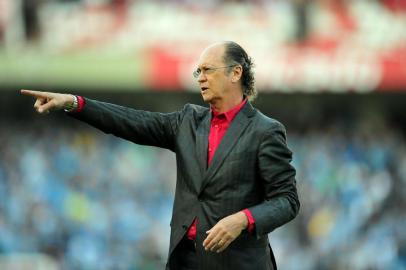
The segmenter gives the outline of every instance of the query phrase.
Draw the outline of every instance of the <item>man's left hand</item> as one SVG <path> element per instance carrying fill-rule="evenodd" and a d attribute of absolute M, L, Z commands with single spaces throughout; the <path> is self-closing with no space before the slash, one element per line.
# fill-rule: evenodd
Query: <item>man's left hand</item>
<path fill-rule="evenodd" d="M 245 214 L 241 211 L 234 214 L 228 216 L 220 220 L 216 225 L 206 232 L 208 234 L 206 238 L 203 243 L 203 245 L 206 251 L 211 251 L 219 253 L 225 250 L 230 244 L 233 241 L 240 235 L 242 230 L 246 228 L 248 224 L 248 220 Z"/>

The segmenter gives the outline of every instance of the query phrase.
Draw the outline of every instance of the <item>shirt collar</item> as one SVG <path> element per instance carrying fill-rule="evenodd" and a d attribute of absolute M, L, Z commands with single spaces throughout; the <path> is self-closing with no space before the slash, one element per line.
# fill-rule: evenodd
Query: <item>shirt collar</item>
<path fill-rule="evenodd" d="M 247 98 L 244 98 L 241 103 L 237 105 L 228 111 L 223 113 L 220 113 L 216 111 L 213 107 L 211 108 L 212 114 L 214 118 L 217 118 L 223 115 L 224 115 L 227 121 L 228 122 L 230 123 L 241 109 L 245 104 L 247 102 Z"/>

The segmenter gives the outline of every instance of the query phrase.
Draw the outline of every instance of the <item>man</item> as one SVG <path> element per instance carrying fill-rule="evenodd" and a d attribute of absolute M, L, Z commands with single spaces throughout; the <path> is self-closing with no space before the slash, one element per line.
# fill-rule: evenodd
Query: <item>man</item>
<path fill-rule="evenodd" d="M 36 97 L 35 107 L 39 113 L 44 113 L 57 109 L 68 109 L 70 115 L 99 129 L 139 144 L 158 146 L 172 150 L 176 153 L 177 169 L 177 180 L 171 227 L 170 243 L 167 269 L 176 270 L 188 269 L 211 270 L 253 270 L 277 269 L 267 235 L 276 228 L 292 220 L 298 214 L 299 204 L 296 188 L 295 169 L 290 165 L 292 154 L 286 144 L 284 127 L 277 121 L 267 117 L 252 107 L 247 98 L 255 96 L 254 80 L 251 60 L 243 48 L 233 42 L 216 43 L 208 48 L 201 55 L 194 75 L 199 83 L 203 100 L 210 104 L 210 108 L 187 104 L 182 111 L 165 114 L 136 110 L 116 105 L 96 101 L 73 95 L 23 90 L 22 93 Z"/>

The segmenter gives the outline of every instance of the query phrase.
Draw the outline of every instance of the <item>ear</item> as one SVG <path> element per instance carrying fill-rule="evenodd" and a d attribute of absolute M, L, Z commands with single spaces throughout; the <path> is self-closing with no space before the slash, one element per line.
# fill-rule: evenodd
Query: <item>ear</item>
<path fill-rule="evenodd" d="M 242 71 L 242 66 L 240 65 L 238 65 L 234 67 L 232 71 L 232 82 L 235 83 L 241 79 L 242 73 L 243 69 Z"/>

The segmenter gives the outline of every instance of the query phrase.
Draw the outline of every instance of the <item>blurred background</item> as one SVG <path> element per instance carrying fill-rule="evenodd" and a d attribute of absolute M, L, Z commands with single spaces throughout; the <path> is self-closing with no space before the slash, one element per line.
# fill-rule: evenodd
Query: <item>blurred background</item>
<path fill-rule="evenodd" d="M 147 110 L 167 112 L 181 109 L 186 102 L 202 104 L 198 87 L 191 74 L 201 50 L 213 42 L 231 40 L 240 43 L 254 59 L 259 96 L 254 104 L 258 109 L 284 123 L 288 132 L 288 143 L 294 154 L 294 164 L 297 169 L 297 185 L 302 206 L 299 216 L 295 220 L 269 235 L 280 269 L 296 270 L 331 269 L 406 269 L 406 143 L 406 0 L 254 0 L 250 1 L 190 0 L 0 0 L 0 269 L 24 269 L 143 270 L 164 269 L 169 243 L 169 228 L 176 174 L 174 153 L 156 148 L 138 146 L 95 130 L 58 112 L 45 116 L 37 115 L 32 108 L 33 99 L 18 95 L 21 88 L 73 93 L 96 99 Z"/>

